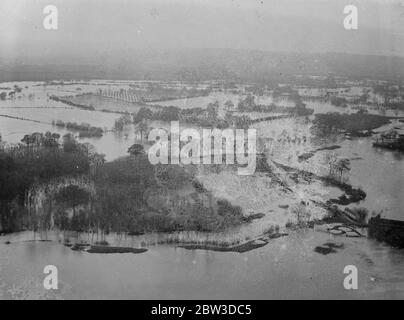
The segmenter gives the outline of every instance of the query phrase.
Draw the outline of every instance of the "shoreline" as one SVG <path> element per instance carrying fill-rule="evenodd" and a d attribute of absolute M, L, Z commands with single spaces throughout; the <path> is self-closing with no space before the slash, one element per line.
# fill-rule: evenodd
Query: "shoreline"
<path fill-rule="evenodd" d="M 233 244 L 223 243 L 208 240 L 204 241 L 181 240 L 175 241 L 170 241 L 169 237 L 171 233 L 157 233 L 158 236 L 166 237 L 166 239 L 153 239 L 156 240 L 147 244 L 143 241 L 141 236 L 121 234 L 108 235 L 108 240 L 110 240 L 114 235 L 117 241 L 113 241 L 100 240 L 97 235 L 96 241 L 90 241 L 90 233 L 62 232 L 56 230 L 38 233 L 31 231 L 23 231 L 0 235 L 0 244 L 5 244 L 7 245 L 19 243 L 38 242 L 50 242 L 63 245 L 74 251 L 78 251 L 90 253 L 108 254 L 115 253 L 133 253 L 137 254 L 147 252 L 149 247 L 164 245 L 181 248 L 188 250 L 204 250 L 220 252 L 224 252 L 245 253 L 265 246 L 275 239 L 288 236 L 297 230 L 310 229 L 325 232 L 322 227 L 318 228 L 317 226 L 324 226 L 337 225 L 348 228 L 361 227 L 367 227 L 367 225 L 358 224 L 346 218 L 343 211 L 338 209 L 334 211 L 328 208 L 332 216 L 324 217 L 323 219 L 310 221 L 301 224 L 297 223 L 287 227 L 282 231 L 277 230 L 267 231 L 253 238 L 246 237 L 244 241 L 240 241 Z M 326 232 L 335 235 L 339 235 L 328 231 L 335 229 L 335 226 L 330 229 L 326 228 Z M 156 234 L 150 233 L 143 236 L 155 236 Z M 210 236 L 218 236 L 218 233 L 211 233 Z M 69 235 L 65 236 L 66 233 L 74 233 L 74 236 Z M 121 241 L 123 238 L 130 241 Z M 321 206 L 325 204 L 317 204 Z"/>
<path fill-rule="evenodd" d="M 183 248 L 189 250 L 208 250 L 222 252 L 233 252 L 242 253 L 254 250 L 260 248 L 269 244 L 271 240 L 290 235 L 287 233 L 276 233 L 269 235 L 265 235 L 238 245 L 227 247 L 210 245 L 208 244 L 188 244 L 178 245 L 177 247 Z"/>
<path fill-rule="evenodd" d="M 161 239 L 154 239 L 147 244 L 144 237 L 154 237 L 157 235 L 151 233 L 140 236 L 130 236 L 127 234 L 111 234 L 106 237 L 107 240 L 102 240 L 98 237 L 92 241 L 90 233 L 84 233 L 70 232 L 75 235 L 67 235 L 68 232 L 62 232 L 54 230 L 40 233 L 35 233 L 32 231 L 24 231 L 5 234 L 0 234 L 0 243 L 8 245 L 17 243 L 40 242 L 48 242 L 57 243 L 68 247 L 74 251 L 82 251 L 92 253 L 124 253 L 128 252 L 139 253 L 146 252 L 148 247 L 160 245 L 166 245 L 174 247 L 179 247 L 187 249 L 201 249 L 226 252 L 238 252 L 240 253 L 250 251 L 268 244 L 270 240 L 289 235 L 288 233 L 276 231 L 276 230 L 266 232 L 253 238 L 247 238 L 242 241 L 238 241 L 234 243 L 225 243 L 225 241 L 213 240 L 208 239 L 200 241 L 190 239 L 186 239 L 174 241 L 169 238 L 173 234 L 167 233 L 158 233 L 157 236 Z M 220 237 L 219 233 L 211 233 L 210 237 Z M 223 234 L 222 239 L 226 238 Z"/>

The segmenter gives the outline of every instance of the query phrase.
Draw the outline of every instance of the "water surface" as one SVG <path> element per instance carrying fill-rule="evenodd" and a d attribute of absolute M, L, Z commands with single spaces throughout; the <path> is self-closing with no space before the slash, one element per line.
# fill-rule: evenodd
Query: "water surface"
<path fill-rule="evenodd" d="M 404 275 L 402 271 L 404 260 L 403 250 L 393 249 L 365 238 L 349 238 L 337 237 L 311 230 L 302 230 L 288 236 L 274 240 L 266 246 L 243 254 L 184 249 L 165 246 L 152 247 L 144 254 L 92 254 L 73 251 L 61 244 L 44 242 L 17 243 L 9 245 L 0 244 L 0 295 L 3 299 L 16 298 L 108 299 L 296 299 L 404 299 Z M 60 283 L 59 290 L 52 292 L 47 291 L 41 287 L 44 276 L 42 272 L 45 264 L 52 264 L 58 267 Z M 346 265 L 355 265 L 359 272 L 359 290 L 345 290 L 343 286 L 344 275 L 343 270 Z M 345 247 L 332 254 L 323 255 L 313 251 L 316 246 L 320 246 L 327 242 L 342 243 Z"/>

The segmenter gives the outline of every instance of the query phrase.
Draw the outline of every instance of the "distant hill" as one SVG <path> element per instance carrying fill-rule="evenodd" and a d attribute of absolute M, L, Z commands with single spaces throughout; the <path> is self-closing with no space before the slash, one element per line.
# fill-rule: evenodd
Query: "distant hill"
<path fill-rule="evenodd" d="M 221 79 L 239 81 L 281 81 L 297 75 L 326 75 L 330 73 L 355 79 L 372 78 L 394 80 L 402 80 L 404 76 L 404 58 L 392 56 L 378 56 L 337 53 L 289 53 L 223 49 L 184 49 L 176 50 L 145 52 L 136 52 L 128 57 L 127 53 L 117 53 L 106 56 L 87 57 L 57 58 L 45 63 L 31 59 L 29 63 L 11 62 L 0 64 L 0 81 L 23 80 L 84 79 L 127 79 L 198 80 Z"/>

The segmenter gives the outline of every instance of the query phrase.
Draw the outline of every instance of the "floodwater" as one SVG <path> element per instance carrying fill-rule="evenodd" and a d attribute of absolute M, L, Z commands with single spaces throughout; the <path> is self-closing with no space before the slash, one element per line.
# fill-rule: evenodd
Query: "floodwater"
<path fill-rule="evenodd" d="M 3 82 L 2 87 L 12 87 L 16 84 L 23 88 L 22 93 L 18 94 L 16 98 L 12 100 L 0 101 L 0 134 L 3 140 L 9 143 L 19 143 L 25 134 L 30 134 L 34 132 L 44 132 L 49 131 L 64 134 L 70 131 L 64 130 L 52 125 L 53 121 L 61 120 L 67 122 L 87 123 L 94 126 L 103 128 L 105 132 L 104 136 L 100 138 L 87 138 L 79 139 L 80 143 L 88 142 L 94 145 L 97 151 L 106 155 L 106 160 L 112 160 L 127 154 L 128 148 L 134 143 L 135 137 L 134 127 L 127 127 L 124 132 L 120 133 L 112 132 L 115 120 L 119 118 L 119 114 L 100 112 L 102 111 L 91 111 L 78 109 L 49 99 L 47 94 L 54 94 L 59 96 L 77 94 L 74 88 L 78 87 L 83 88 L 81 92 L 92 92 L 96 91 L 96 86 L 92 85 L 50 86 L 37 86 L 38 83 L 21 83 L 20 82 L 7 84 Z M 3 115 L 20 118 L 24 118 L 25 120 L 16 119 L 5 117 Z M 23 87 L 27 84 L 28 88 Z"/>
<path fill-rule="evenodd" d="M 359 186 L 368 193 L 364 201 L 357 205 L 368 208 L 369 212 L 381 213 L 383 217 L 391 219 L 404 220 L 404 200 L 403 196 L 404 176 L 404 154 L 397 151 L 388 151 L 373 147 L 370 138 L 366 138 L 361 141 L 347 141 L 343 143 L 341 150 L 338 150 L 340 154 L 349 158 L 358 160 L 351 160 L 351 168 L 350 181 L 354 186 Z"/>
<path fill-rule="evenodd" d="M 268 245 L 245 253 L 229 253 L 200 250 L 193 250 L 164 246 L 150 247 L 147 252 L 140 254 L 93 254 L 74 251 L 58 243 L 44 242 L 32 242 L 0 244 L 0 298 L 7 299 L 158 299 L 332 299 L 404 299 L 404 275 L 402 268 L 404 261 L 404 252 L 364 238 L 351 238 L 339 237 L 311 230 L 301 230 L 286 237 L 272 240 Z M 58 269 L 59 288 L 54 291 L 48 291 L 43 288 L 43 269 L 46 265 L 55 265 Z M 346 290 L 343 285 L 345 275 L 343 272 L 346 265 L 355 265 L 358 270 L 358 290 Z M 343 247 L 328 255 L 323 255 L 313 251 L 316 246 L 321 246 L 329 241 Z"/>
<path fill-rule="evenodd" d="M 336 155 L 350 159 L 351 167 L 348 177 L 349 183 L 364 190 L 367 194 L 366 199 L 355 205 L 367 208 L 369 212 L 379 214 L 388 219 L 404 220 L 404 213 L 403 209 L 404 205 L 403 193 L 404 177 L 404 153 L 380 148 L 372 147 L 373 137 L 367 137 L 363 138 L 352 138 L 352 140 L 337 140 L 327 145 L 338 145 L 342 147 L 333 151 Z M 319 151 L 301 167 L 306 166 L 322 176 L 327 174 L 328 166 L 326 165 L 319 169 L 318 163 L 322 162 L 325 155 L 328 151 Z M 404 133 L 404 124 L 394 120 L 393 122 L 374 131 L 381 131 L 388 130 L 394 127 L 401 128 L 398 133 Z"/>
<path fill-rule="evenodd" d="M 243 254 L 216 252 L 201 250 L 189 251 L 184 249 L 165 246 L 156 246 L 141 254 L 117 254 L 105 255 L 76 252 L 58 243 L 42 242 L 22 242 L 6 245 L 0 236 L 0 298 L 59 298 L 66 299 L 113 298 L 158 298 L 165 299 L 214 298 L 243 299 L 300 298 L 304 299 L 321 298 L 363 299 L 370 298 L 404 298 L 403 250 L 394 249 L 366 238 L 342 238 L 311 230 L 303 230 L 275 240 L 266 246 Z M 46 93 L 63 95 L 74 94 L 79 86 L 82 92 L 95 92 L 96 85 L 46 86 L 37 86 L 33 83 L 16 83 L 24 88 L 22 94 L 14 100 L 0 101 L 0 114 L 40 121 L 36 122 L 0 117 L 0 132 L 3 140 L 12 143 L 19 142 L 24 134 L 49 131 L 65 133 L 50 124 L 54 120 L 84 122 L 110 130 L 119 115 L 94 111 L 79 110 L 48 99 Z M 365 206 L 369 211 L 382 212 L 385 217 L 404 220 L 402 189 L 403 184 L 404 154 L 373 148 L 371 138 L 360 138 L 340 142 L 341 148 L 333 151 L 351 159 L 350 183 L 363 188 L 368 197 L 357 206 Z M 109 131 L 101 138 L 89 138 L 78 141 L 92 143 L 98 152 L 106 154 L 107 161 L 127 154 L 127 149 L 134 142 L 135 133 L 132 127 L 120 135 Z M 42 286 L 44 265 L 53 264 L 59 268 L 60 288 L 56 292 L 45 291 Z M 346 265 L 356 265 L 359 272 L 359 289 L 347 291 L 342 285 L 344 277 L 343 270 Z M 316 246 L 320 246 L 329 241 L 343 243 L 345 247 L 330 255 L 323 255 L 313 251 Z M 262 136 L 295 119 L 284 119 L 277 122 L 257 124 Z M 210 98 L 205 97 L 188 99 L 187 103 L 196 100 L 203 104 L 220 98 L 220 103 L 225 102 L 225 96 L 218 94 Z M 313 103 L 307 107 L 315 107 L 316 112 L 323 110 L 345 112 L 343 108 Z M 304 165 L 310 166 L 310 161 L 316 163 L 325 151 L 320 151 Z M 308 135 L 309 129 L 302 125 L 296 130 Z M 314 146 L 310 145 L 303 146 L 299 152 L 313 150 Z M 4 88 L 15 84 L 2 84 Z M 28 98 L 29 92 L 35 95 Z"/>

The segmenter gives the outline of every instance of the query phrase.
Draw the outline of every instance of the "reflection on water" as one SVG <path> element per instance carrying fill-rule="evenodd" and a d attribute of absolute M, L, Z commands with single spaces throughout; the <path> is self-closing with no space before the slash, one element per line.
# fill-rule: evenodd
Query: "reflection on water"
<path fill-rule="evenodd" d="M 337 237 L 311 230 L 302 230 L 287 237 L 276 239 L 266 246 L 243 254 L 217 252 L 201 250 L 190 251 L 185 249 L 162 246 L 152 247 L 144 254 L 113 254 L 107 255 L 76 252 L 57 243 L 13 243 L 9 245 L 0 244 L 0 292 L 3 298 L 19 298 L 23 297 L 77 299 L 103 298 L 120 299 L 224 299 L 291 299 L 295 298 L 308 299 L 316 298 L 323 299 L 353 299 L 404 298 L 404 275 L 402 271 L 404 260 L 404 250 L 393 249 L 364 238 L 351 238 Z M 43 269 L 46 264 L 52 264 L 58 267 L 60 285 L 58 291 L 48 292 L 38 286 L 44 280 Z M 359 272 L 359 290 L 346 291 L 343 287 L 343 270 L 346 265 L 355 265 Z M 333 254 L 323 255 L 313 251 L 316 246 L 320 246 L 327 242 L 334 242 L 343 247 Z"/>

